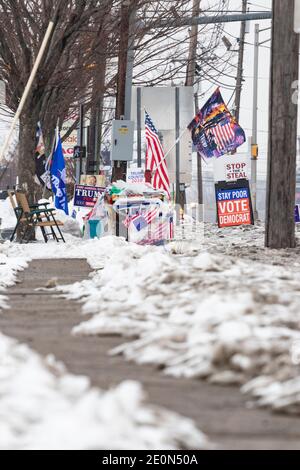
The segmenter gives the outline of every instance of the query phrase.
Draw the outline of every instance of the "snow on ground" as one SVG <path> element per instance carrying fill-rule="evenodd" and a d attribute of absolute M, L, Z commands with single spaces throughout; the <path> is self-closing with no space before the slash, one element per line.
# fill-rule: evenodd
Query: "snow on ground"
<path fill-rule="evenodd" d="M 26 257 L 22 256 L 15 257 L 9 256 L 2 252 L 2 246 L 0 243 L 0 292 L 4 291 L 6 287 L 12 286 L 16 281 L 17 272 L 27 267 L 27 262 Z M 0 294 L 0 308 L 6 307 L 6 297 Z"/>
<path fill-rule="evenodd" d="M 266 251 L 263 247 L 263 231 L 262 226 L 239 228 L 222 231 L 211 225 L 206 227 L 205 242 L 203 246 L 189 242 L 175 242 L 166 248 L 142 247 L 125 243 L 112 237 L 95 243 L 96 248 L 91 265 L 97 268 L 92 278 L 62 289 L 72 298 L 83 300 L 83 313 L 93 315 L 74 329 L 73 333 L 79 335 L 102 334 L 119 334 L 131 340 L 115 349 L 111 354 L 123 354 L 127 359 L 142 363 L 156 364 L 171 376 L 199 377 L 216 384 L 239 384 L 244 386 L 242 390 L 253 395 L 259 404 L 270 406 L 276 410 L 300 414 L 300 384 L 299 375 L 300 353 L 300 291 L 299 250 Z M 170 252 L 181 253 L 172 256 Z"/>
<path fill-rule="evenodd" d="M 63 366 L 50 357 L 44 360 L 26 346 L 0 335 L 0 449 L 138 449 L 168 449 L 185 448 L 201 449 L 210 447 L 205 436 L 197 430 L 191 421 L 158 407 L 153 407 L 146 404 L 143 390 L 138 382 L 125 381 L 114 389 L 105 392 L 91 387 L 87 378 L 68 374 Z"/>
<path fill-rule="evenodd" d="M 0 449 L 178 449 L 205 449 L 211 447 L 206 438 L 195 426 L 192 421 L 162 408 L 151 406 L 146 403 L 144 391 L 138 382 L 125 381 L 115 388 L 106 392 L 91 387 L 88 378 L 68 374 L 63 365 L 56 362 L 53 357 L 43 359 L 28 347 L 0 334 Z M 26 267 L 26 261 L 34 257 L 34 250 L 38 258 L 43 251 L 44 245 L 36 244 L 20 246 L 16 244 L 5 243 L 0 245 L 0 284 L 2 288 L 12 284 L 16 281 L 16 272 Z M 48 256 L 63 255 L 63 250 L 57 255 L 57 245 L 51 242 L 47 252 Z M 86 254 L 91 253 L 96 245 L 87 242 Z M 70 256 L 75 248 L 70 243 L 64 247 L 71 252 L 66 256 Z"/>
<path fill-rule="evenodd" d="M 96 240 L 85 241 L 68 236 L 67 245 L 50 243 L 46 245 L 40 243 L 27 245 L 3 244 L 2 249 L 8 256 L 29 258 L 66 257 L 86 258 L 95 271 L 90 279 L 62 288 L 67 296 L 83 301 L 83 313 L 88 314 L 88 319 L 74 329 L 73 334 L 118 334 L 131 339 L 112 352 L 138 362 L 156 364 L 164 369 L 165 373 L 175 376 L 196 377 L 218 384 L 240 384 L 244 393 L 251 393 L 257 403 L 281 411 L 300 414 L 300 384 L 298 380 L 300 360 L 300 285 L 299 259 L 300 250 L 265 250 L 263 246 L 263 229 L 261 225 L 223 230 L 211 225 L 206 225 L 204 243 L 197 241 L 176 241 L 164 247 L 141 247 L 113 237 Z"/>

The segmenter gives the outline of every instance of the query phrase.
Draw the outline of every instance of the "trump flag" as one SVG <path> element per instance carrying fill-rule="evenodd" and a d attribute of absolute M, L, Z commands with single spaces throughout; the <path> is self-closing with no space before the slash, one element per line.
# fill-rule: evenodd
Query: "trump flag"
<path fill-rule="evenodd" d="M 52 190 L 54 194 L 54 202 L 56 208 L 64 211 L 67 215 L 69 214 L 68 207 L 68 203 L 66 189 L 66 172 L 65 163 L 63 155 L 62 145 L 60 136 L 57 130 L 55 148 L 52 159 L 51 168 L 51 178 Z"/>
<path fill-rule="evenodd" d="M 246 137 L 244 131 L 230 112 L 227 107 L 218 88 L 204 106 L 198 113 L 188 127 L 192 134 L 192 140 L 198 151 L 202 156 L 207 158 L 218 157 L 234 151 L 246 141 Z"/>

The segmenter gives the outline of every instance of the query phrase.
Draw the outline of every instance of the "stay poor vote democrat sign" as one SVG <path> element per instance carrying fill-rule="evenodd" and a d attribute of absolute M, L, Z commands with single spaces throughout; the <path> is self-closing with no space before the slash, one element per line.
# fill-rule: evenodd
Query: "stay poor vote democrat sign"
<path fill-rule="evenodd" d="M 248 180 L 239 180 L 234 183 L 223 182 L 216 184 L 216 198 L 217 208 L 218 224 L 220 228 L 244 225 L 253 225 L 254 221 L 249 184 Z"/>

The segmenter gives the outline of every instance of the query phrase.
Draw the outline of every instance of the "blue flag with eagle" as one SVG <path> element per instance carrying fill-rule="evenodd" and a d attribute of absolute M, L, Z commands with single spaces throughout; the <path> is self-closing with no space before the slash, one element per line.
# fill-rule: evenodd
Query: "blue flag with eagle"
<path fill-rule="evenodd" d="M 65 164 L 62 147 L 61 138 L 57 129 L 55 149 L 53 155 L 51 165 L 51 178 L 52 190 L 54 194 L 54 203 L 56 208 L 64 211 L 69 216 L 67 195 L 66 188 L 66 171 Z"/>

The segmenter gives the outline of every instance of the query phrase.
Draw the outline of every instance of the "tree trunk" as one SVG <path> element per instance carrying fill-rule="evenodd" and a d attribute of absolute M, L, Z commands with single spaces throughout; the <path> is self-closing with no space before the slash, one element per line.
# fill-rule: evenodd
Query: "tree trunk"
<path fill-rule="evenodd" d="M 271 76 L 270 103 L 268 173 L 267 196 L 266 233 L 266 246 L 275 249 L 295 247 L 295 222 L 294 217 L 296 182 L 296 153 L 297 131 L 297 101 L 292 100 L 293 90 L 292 86 L 298 79 L 299 37 L 293 32 L 294 0 L 288 2 L 281 0 L 273 0 L 272 47 Z"/>
<path fill-rule="evenodd" d="M 28 111 L 23 113 L 20 120 L 19 143 L 18 176 L 19 174 L 19 187 L 27 191 L 29 202 L 31 203 L 35 202 L 36 188 L 36 184 L 34 179 L 35 173 L 35 161 L 36 129 L 37 123 L 39 118 L 37 114 L 33 112 Z"/>

